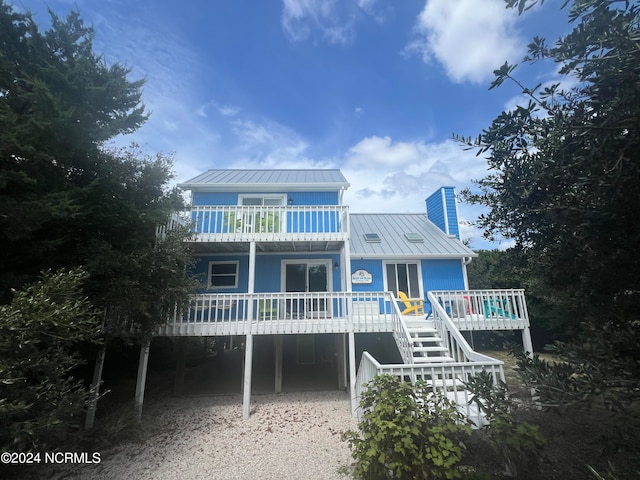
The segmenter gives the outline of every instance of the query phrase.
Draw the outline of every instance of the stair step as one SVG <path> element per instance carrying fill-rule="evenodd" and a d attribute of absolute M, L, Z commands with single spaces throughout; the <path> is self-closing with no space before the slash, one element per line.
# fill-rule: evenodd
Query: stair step
<path fill-rule="evenodd" d="M 441 343 L 442 339 L 439 337 L 412 337 L 411 339 L 413 343 Z"/>
<path fill-rule="evenodd" d="M 411 333 L 415 332 L 420 333 L 437 333 L 437 331 L 435 328 L 431 328 L 426 326 L 415 326 L 407 325 L 407 330 Z"/>
<path fill-rule="evenodd" d="M 439 345 L 435 346 L 414 346 L 413 349 L 414 352 L 442 352 L 447 351 L 447 348 L 443 346 Z"/>
<path fill-rule="evenodd" d="M 464 383 L 462 380 L 455 378 L 457 379 L 445 379 L 447 380 L 438 379 L 434 381 L 433 380 L 427 381 L 427 385 L 431 386 L 440 387 L 446 386 L 447 387 L 464 387 Z"/>
<path fill-rule="evenodd" d="M 435 356 L 431 357 L 427 356 L 425 357 L 413 357 L 414 364 L 415 363 L 435 363 L 452 362 L 455 360 L 451 357 L 445 356 Z"/>

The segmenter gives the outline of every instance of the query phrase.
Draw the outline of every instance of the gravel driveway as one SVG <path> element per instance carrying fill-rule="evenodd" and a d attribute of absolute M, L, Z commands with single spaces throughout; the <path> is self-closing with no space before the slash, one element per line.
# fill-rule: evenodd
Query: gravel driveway
<path fill-rule="evenodd" d="M 250 419 L 242 420 L 241 395 L 227 395 L 184 397 L 171 397 L 159 400 L 146 408 L 144 418 L 153 434 L 142 444 L 130 443 L 121 445 L 111 451 L 101 452 L 101 463 L 96 465 L 75 465 L 71 471 L 59 478 L 136 480 L 141 479 L 307 479 L 314 480 L 346 478 L 343 472 L 351 467 L 352 461 L 347 443 L 341 440 L 342 432 L 356 426 L 350 414 L 349 396 L 344 392 L 330 391 L 256 395 L 252 396 L 252 413 Z"/>

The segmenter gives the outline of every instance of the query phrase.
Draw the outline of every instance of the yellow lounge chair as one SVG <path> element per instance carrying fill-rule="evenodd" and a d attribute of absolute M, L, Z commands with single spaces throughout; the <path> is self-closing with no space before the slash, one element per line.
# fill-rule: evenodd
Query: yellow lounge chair
<path fill-rule="evenodd" d="M 416 316 L 421 315 L 425 315 L 424 306 L 424 300 L 421 298 L 414 298 L 410 299 L 404 292 L 400 291 L 398 293 L 399 298 L 405 306 L 405 309 L 400 313 L 403 315 L 408 315 L 412 314 Z"/>

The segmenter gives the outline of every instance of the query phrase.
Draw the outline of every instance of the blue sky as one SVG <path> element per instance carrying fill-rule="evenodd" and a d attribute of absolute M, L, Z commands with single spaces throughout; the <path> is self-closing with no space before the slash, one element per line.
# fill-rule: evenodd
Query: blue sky
<path fill-rule="evenodd" d="M 493 71 L 506 61 L 519 63 L 534 35 L 546 36 L 551 42 L 569 29 L 565 11 L 559 10 L 559 2 L 548 1 L 519 17 L 514 10 L 505 10 L 503 0 L 236 0 L 171 2 L 164 0 L 20 0 L 17 10 L 29 9 L 42 27 L 49 26 L 48 7 L 61 17 L 77 7 L 86 23 L 95 26 L 94 49 L 110 63 L 121 62 L 132 69 L 130 79 L 146 78 L 143 99 L 152 116 L 138 132 L 116 141 L 120 144 L 137 143 L 148 153 L 174 153 L 176 181 L 184 181 L 210 168 L 340 168 L 351 185 L 344 199 L 353 212 L 423 212 L 425 198 L 441 185 L 453 185 L 459 190 L 487 174 L 486 161 L 451 140 L 452 133 L 475 137 L 502 111 L 523 101 L 514 85 L 488 91 Z M 493 247 L 480 239 L 480 233 L 471 225 L 482 209 L 460 203 L 459 210 L 463 235 L 475 249 Z M 542 63 L 517 69 L 516 73 L 528 86 L 557 80 L 556 65 Z"/>

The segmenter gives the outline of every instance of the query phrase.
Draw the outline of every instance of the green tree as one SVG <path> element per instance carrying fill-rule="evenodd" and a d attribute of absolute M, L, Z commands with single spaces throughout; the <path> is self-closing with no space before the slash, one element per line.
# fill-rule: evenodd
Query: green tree
<path fill-rule="evenodd" d="M 77 263 L 79 249 L 86 238 L 78 238 L 68 232 L 99 238 L 98 232 L 90 232 L 83 222 L 90 212 L 101 211 L 103 197 L 91 197 L 92 190 L 104 186 L 116 162 L 102 147 L 107 140 L 134 130 L 145 121 L 146 115 L 140 99 L 143 81 L 127 81 L 128 70 L 117 64 L 110 67 L 92 51 L 93 29 L 84 26 L 78 12 L 73 12 L 63 21 L 51 12 L 52 28 L 42 35 L 31 16 L 15 12 L 10 5 L 0 0 L 0 248 L 4 253 L 0 261 L 0 288 L 6 302 L 9 298 L 9 289 L 34 278 L 43 267 L 63 267 L 72 262 Z"/>
<path fill-rule="evenodd" d="M 563 361 L 552 376 L 530 362 L 525 366 L 548 402 L 582 402 L 590 398 L 604 398 L 609 405 L 621 406 L 638 397 L 637 383 L 640 378 L 640 347 L 637 336 L 640 307 L 640 258 L 636 253 L 640 239 L 640 128 L 640 7 L 637 3 L 611 0 L 575 0 L 569 8 L 569 19 L 574 25 L 573 30 L 550 47 L 544 38 L 535 37 L 524 63 L 549 61 L 559 64 L 559 73 L 570 87 L 562 87 L 561 82 L 549 85 L 524 86 L 515 76 L 515 65 L 504 64 L 496 73 L 491 89 L 511 80 L 521 88 L 529 103 L 501 114 L 474 140 L 464 138 L 469 148 L 477 148 L 479 154 L 486 154 L 492 172 L 464 194 L 468 201 L 489 207 L 489 212 L 479 220 L 489 238 L 496 232 L 515 241 L 528 257 L 529 268 L 539 288 L 558 308 L 558 323 L 573 336 L 569 342 L 558 346 Z M 506 0 L 507 6 L 518 6 L 521 12 L 534 3 L 526 0 Z M 544 388 L 544 383 L 565 380 L 564 388 Z"/>
<path fill-rule="evenodd" d="M 635 207 L 640 197 L 640 132 L 637 127 L 640 123 L 639 53 L 638 4 L 605 0 L 581 0 L 573 3 L 569 12 L 570 20 L 576 24 L 574 30 L 551 46 L 537 36 L 531 44 L 525 62 L 552 61 L 560 64 L 559 73 L 572 88 L 562 88 L 561 83 L 525 87 L 514 76 L 515 65 L 506 64 L 497 70 L 493 88 L 508 80 L 515 82 L 529 99 L 527 104 L 503 113 L 474 141 L 466 139 L 469 145 L 486 154 L 492 173 L 477 182 L 478 189 L 465 191 L 466 200 L 488 206 L 491 210 L 478 221 L 490 237 L 496 232 L 515 240 L 518 246 L 528 252 L 546 285 L 564 297 L 565 318 L 577 324 L 589 313 L 638 311 L 640 286 L 640 261 L 636 251 L 640 236 L 640 210 Z M 506 0 L 509 6 L 518 5 L 522 11 L 529 2 Z"/>
<path fill-rule="evenodd" d="M 0 449 L 7 451 L 53 448 L 72 431 L 85 407 L 86 391 L 81 382 L 72 378 L 73 369 L 83 362 L 78 352 L 80 345 L 87 342 L 97 342 L 101 335 L 100 325 L 89 302 L 79 288 L 86 274 L 77 270 L 69 272 L 46 273 L 42 280 L 15 293 L 12 303 L 0 306 Z"/>
<path fill-rule="evenodd" d="M 183 206 L 179 191 L 166 187 L 173 177 L 171 157 L 166 155 L 146 155 L 136 146 L 118 150 L 106 148 L 106 141 L 135 130 L 148 118 L 141 100 L 143 80 L 128 81 L 129 70 L 118 64 L 108 66 L 102 57 L 93 52 L 94 30 L 84 25 L 79 13 L 75 11 L 62 20 L 51 11 L 52 27 L 43 34 L 29 15 L 19 13 L 0 0 L 0 195 L 0 301 L 10 301 L 9 291 L 32 279 L 44 268 L 67 268 L 82 266 L 89 274 L 85 289 L 93 305 L 102 312 L 107 332 L 118 330 L 124 321 L 147 333 L 164 320 L 177 301 L 184 300 L 191 287 L 184 274 L 189 264 L 189 252 L 179 238 L 156 245 L 156 227 L 166 222 L 173 211 Z M 169 239 L 187 236 L 185 229 L 179 229 L 169 234 Z M 166 274 L 167 268 L 174 274 L 170 279 Z"/>
<path fill-rule="evenodd" d="M 80 267 L 87 272 L 83 288 L 93 308 L 98 311 L 105 345 L 113 335 L 149 337 L 159 323 L 165 322 L 177 304 L 185 301 L 193 286 L 186 273 L 192 259 L 184 240 L 188 234 L 187 228 L 175 228 L 159 242 L 155 230 L 184 205 L 178 191 L 167 186 L 173 177 L 171 157 L 163 154 L 147 155 L 134 145 L 120 150 L 107 147 L 107 141 L 136 130 L 148 118 L 141 100 L 143 80 L 129 81 L 130 70 L 117 63 L 109 66 L 102 57 L 93 52 L 94 29 L 85 26 L 78 12 L 72 11 L 64 20 L 51 12 L 51 28 L 42 34 L 29 14 L 18 13 L 4 1 L 0 0 L 0 251 L 0 304 L 11 302 L 11 290 L 33 281 L 42 269 L 69 269 Z M 99 353 L 99 373 L 104 355 L 104 344 Z M 90 405 L 95 408 L 95 395 Z"/>

